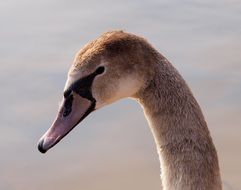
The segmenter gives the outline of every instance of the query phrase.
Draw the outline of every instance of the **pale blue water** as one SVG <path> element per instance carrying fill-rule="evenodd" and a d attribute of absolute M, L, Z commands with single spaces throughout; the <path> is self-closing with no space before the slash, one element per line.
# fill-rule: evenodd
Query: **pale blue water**
<path fill-rule="evenodd" d="M 158 190 L 160 185 L 159 174 L 159 165 L 153 140 L 141 109 L 138 104 L 130 100 L 124 100 L 97 112 L 91 115 L 60 143 L 45 155 L 38 153 L 36 145 L 38 140 L 50 125 L 55 116 L 66 78 L 67 72 L 75 53 L 86 43 L 108 30 L 117 29 L 122 29 L 145 37 L 175 65 L 190 85 L 202 108 L 218 150 L 223 179 L 235 189 L 241 189 L 240 179 L 241 169 L 240 136 L 241 130 L 241 1 L 236 0 L 224 1 L 162 1 L 158 0 L 140 1 L 135 0 L 131 1 L 124 0 L 115 2 L 109 0 L 99 1 L 95 0 L 83 1 L 73 0 L 69 1 L 25 0 L 0 1 L 0 89 L 1 119 L 0 148 L 0 186 L 1 190 L 80 189 L 90 190 L 99 189 L 154 189 Z"/>

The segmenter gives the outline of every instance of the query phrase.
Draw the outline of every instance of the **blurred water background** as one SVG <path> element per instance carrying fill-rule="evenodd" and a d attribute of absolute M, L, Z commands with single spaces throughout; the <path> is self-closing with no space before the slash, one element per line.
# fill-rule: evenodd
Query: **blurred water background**
<path fill-rule="evenodd" d="M 108 30 L 121 29 L 143 36 L 170 60 L 181 73 L 192 89 L 194 94 L 202 108 L 218 151 L 223 181 L 227 189 L 240 190 L 241 186 L 241 58 L 241 1 L 237 0 L 193 0 L 174 1 L 151 0 L 124 0 L 120 1 L 102 0 L 68 0 L 34 0 L 9 0 L 0 2 L 0 106 L 1 129 L 0 138 L 0 190 L 62 190 L 66 189 L 107 190 L 137 189 L 142 190 L 151 189 L 156 190 L 160 189 L 159 164 L 154 142 L 141 108 L 137 103 L 131 100 L 123 100 L 96 112 L 89 116 L 62 141 L 45 155 L 40 154 L 37 149 L 37 142 L 40 137 L 50 126 L 55 116 L 62 93 L 68 70 L 75 54 L 84 44 Z"/>

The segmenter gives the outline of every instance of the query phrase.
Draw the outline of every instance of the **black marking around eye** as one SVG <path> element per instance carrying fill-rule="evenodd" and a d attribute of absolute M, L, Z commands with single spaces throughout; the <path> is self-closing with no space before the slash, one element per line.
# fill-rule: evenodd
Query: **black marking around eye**
<path fill-rule="evenodd" d="M 103 73 L 105 69 L 102 65 L 101 67 L 97 68 L 96 71 L 89 75 L 85 77 L 78 80 L 71 85 L 64 93 L 65 100 L 64 104 L 63 117 L 65 117 L 69 115 L 71 113 L 72 109 L 73 98 L 72 91 L 76 93 L 82 97 L 87 99 L 91 101 L 91 110 L 90 112 L 94 110 L 95 108 L 96 100 L 93 98 L 91 90 L 92 85 L 94 78 L 98 75 Z"/>
<path fill-rule="evenodd" d="M 94 79 L 96 75 L 96 73 L 93 73 L 83 78 L 78 80 L 75 82 L 70 86 L 70 90 L 73 91 L 82 97 L 87 99 L 91 101 L 95 100 L 94 99 L 91 92 L 91 87 Z"/>
<path fill-rule="evenodd" d="M 64 98 L 68 98 L 70 96 L 71 92 L 71 90 L 68 90 L 64 91 L 64 95 L 63 93 L 64 97 Z"/>
<path fill-rule="evenodd" d="M 91 101 L 95 101 L 95 100 L 92 95 L 91 89 L 94 78 L 98 75 L 103 73 L 105 69 L 102 65 L 101 67 L 97 68 L 96 71 L 91 74 L 76 81 L 64 92 L 64 95 L 67 96 L 73 91 L 84 98 L 85 98 Z"/>

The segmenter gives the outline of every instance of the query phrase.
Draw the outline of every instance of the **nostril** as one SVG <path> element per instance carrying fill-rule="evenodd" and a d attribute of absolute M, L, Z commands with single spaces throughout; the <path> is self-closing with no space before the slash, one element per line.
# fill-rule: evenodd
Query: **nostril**
<path fill-rule="evenodd" d="M 68 116 L 71 112 L 72 110 L 73 96 L 74 95 L 69 95 L 66 99 L 64 103 L 63 117 L 64 117 Z"/>

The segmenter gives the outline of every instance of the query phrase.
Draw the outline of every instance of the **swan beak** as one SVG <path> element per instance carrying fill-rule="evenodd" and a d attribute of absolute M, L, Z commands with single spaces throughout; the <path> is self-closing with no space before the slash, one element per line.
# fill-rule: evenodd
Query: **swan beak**
<path fill-rule="evenodd" d="M 92 111 L 94 110 L 95 104 L 95 103 L 87 99 L 80 96 L 76 93 L 72 91 L 70 95 L 62 101 L 62 104 L 55 120 L 52 125 L 47 131 L 41 138 L 38 143 L 38 148 L 41 153 L 44 153 L 48 150 L 55 145 L 74 128 L 80 122 Z"/>

